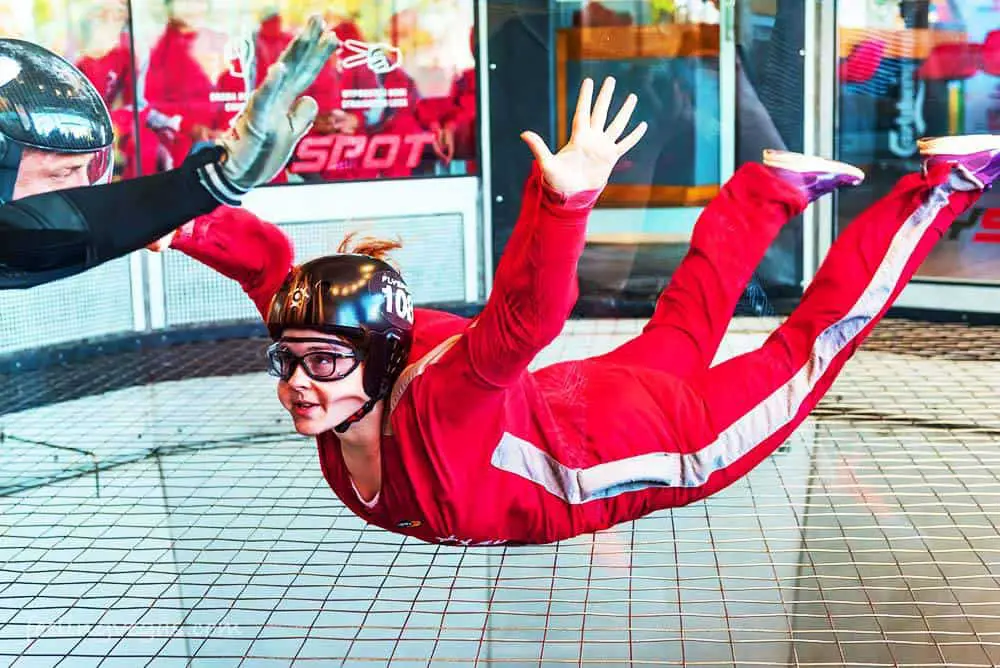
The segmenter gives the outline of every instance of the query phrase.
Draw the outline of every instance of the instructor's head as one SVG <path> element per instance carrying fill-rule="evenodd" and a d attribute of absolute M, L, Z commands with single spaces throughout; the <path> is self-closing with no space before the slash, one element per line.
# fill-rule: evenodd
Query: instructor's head
<path fill-rule="evenodd" d="M 54 190 L 109 182 L 113 165 L 113 129 L 109 113 L 99 93 L 79 70 L 60 56 L 36 44 L 14 39 L 0 39 L 0 203 Z"/>
<path fill-rule="evenodd" d="M 295 268 L 272 300 L 267 319 L 268 330 L 274 342 L 268 350 L 270 372 L 278 378 L 278 398 L 292 417 L 297 431 L 304 435 L 316 435 L 331 430 L 344 431 L 360 420 L 388 395 L 406 363 L 412 338 L 413 310 L 411 295 L 399 272 L 384 259 L 386 252 L 400 245 L 392 242 L 366 241 L 347 251 L 351 237 L 347 237 L 336 255 L 322 257 Z"/>

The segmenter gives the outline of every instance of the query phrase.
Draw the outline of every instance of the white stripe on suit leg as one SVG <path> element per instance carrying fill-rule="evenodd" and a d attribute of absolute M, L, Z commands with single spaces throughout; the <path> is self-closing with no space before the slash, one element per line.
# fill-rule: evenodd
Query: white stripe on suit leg
<path fill-rule="evenodd" d="M 906 264 L 932 223 L 949 202 L 949 195 L 957 189 L 946 183 L 933 188 L 927 201 L 917 208 L 899 228 L 878 268 L 859 298 L 846 315 L 821 333 L 814 343 L 809 360 L 791 379 L 721 433 L 716 440 L 698 452 L 686 454 L 655 452 L 608 462 L 585 468 L 567 467 L 528 441 L 504 432 L 490 460 L 493 466 L 538 484 L 568 503 L 575 505 L 628 492 L 657 487 L 699 487 L 705 484 L 711 474 L 730 466 L 789 423 L 837 357 L 887 304 Z"/>

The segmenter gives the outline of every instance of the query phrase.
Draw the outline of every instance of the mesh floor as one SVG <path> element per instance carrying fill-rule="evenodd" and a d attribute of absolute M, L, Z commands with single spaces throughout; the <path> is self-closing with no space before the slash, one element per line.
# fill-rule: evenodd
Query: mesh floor
<path fill-rule="evenodd" d="M 889 323 L 852 362 L 816 413 L 783 448 L 742 481 L 707 501 L 555 545 L 517 548 L 462 548 L 425 545 L 367 526 L 340 505 L 321 477 L 312 441 L 293 435 L 262 369 L 261 342 L 205 344 L 121 357 L 117 375 L 107 361 L 3 379 L 7 392 L 0 459 L 0 664 L 23 666 L 517 665 L 854 666 L 1000 666 L 1000 410 L 1000 363 L 986 354 L 949 360 L 944 353 L 998 336 L 995 330 L 922 328 Z M 575 321 L 536 364 L 599 354 L 639 331 L 640 321 Z M 768 322 L 741 320 L 727 338 L 724 358 L 758 345 Z M 121 369 L 143 385 L 122 383 Z"/>

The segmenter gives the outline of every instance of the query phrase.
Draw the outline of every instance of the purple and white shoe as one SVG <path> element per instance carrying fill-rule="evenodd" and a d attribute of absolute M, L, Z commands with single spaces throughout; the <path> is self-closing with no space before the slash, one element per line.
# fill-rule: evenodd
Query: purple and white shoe
<path fill-rule="evenodd" d="M 979 134 L 919 139 L 918 144 L 921 155 L 924 159 L 924 171 L 937 164 L 944 163 L 951 164 L 980 189 L 986 191 L 1000 176 L 1000 135 Z"/>
<path fill-rule="evenodd" d="M 849 164 L 807 155 L 785 151 L 766 149 L 763 153 L 763 164 L 768 167 L 780 178 L 800 189 L 810 203 L 839 188 L 847 186 L 857 186 L 863 182 L 865 175 L 860 169 Z"/>

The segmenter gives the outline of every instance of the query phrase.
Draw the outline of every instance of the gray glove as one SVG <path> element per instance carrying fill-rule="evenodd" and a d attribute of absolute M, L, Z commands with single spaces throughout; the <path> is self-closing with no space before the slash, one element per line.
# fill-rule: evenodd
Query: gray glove
<path fill-rule="evenodd" d="M 270 68 L 264 81 L 251 95 L 244 109 L 234 121 L 230 130 L 217 142 L 226 151 L 222 162 L 208 164 L 199 170 L 201 182 L 219 202 L 235 206 L 239 205 L 241 196 L 254 187 L 269 182 L 284 168 L 298 142 L 310 129 L 315 119 L 318 107 L 315 100 L 302 94 L 312 83 L 340 44 L 332 31 L 325 32 L 322 18 L 313 16 L 301 34 L 294 39 Z"/>

